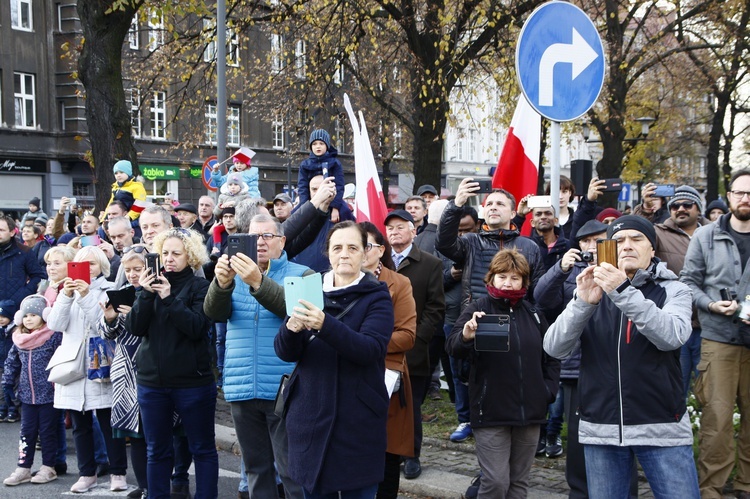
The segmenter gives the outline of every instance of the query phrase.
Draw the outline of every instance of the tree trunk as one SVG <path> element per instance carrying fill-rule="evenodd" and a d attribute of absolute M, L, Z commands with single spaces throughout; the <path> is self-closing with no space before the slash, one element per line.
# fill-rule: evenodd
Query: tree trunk
<path fill-rule="evenodd" d="M 86 91 L 86 118 L 92 152 L 96 201 L 95 205 L 98 210 L 104 209 L 110 197 L 110 186 L 114 179 L 112 166 L 118 159 L 128 159 L 133 163 L 135 175 L 138 171 L 136 151 L 131 135 L 130 111 L 126 106 L 122 73 L 122 48 L 134 15 L 141 2 L 126 5 L 124 9 L 106 13 L 111 4 L 111 0 L 87 0 L 76 2 L 84 38 L 83 46 L 78 63 L 79 77 Z"/>
<path fill-rule="evenodd" d="M 418 121 L 415 127 L 413 158 L 413 171 L 415 178 L 413 192 L 415 193 L 419 186 L 426 184 L 434 185 L 440 192 L 442 161 L 442 155 L 447 124 L 447 117 L 450 111 L 450 107 L 446 100 L 442 100 L 439 106 L 422 108 L 416 117 Z"/>
<path fill-rule="evenodd" d="M 712 125 L 709 132 L 709 136 L 706 165 L 707 188 L 706 193 L 706 201 L 709 202 L 719 197 L 719 174 L 720 170 L 719 163 L 721 148 L 721 141 L 724 130 L 724 122 L 728 105 L 731 97 L 728 91 L 717 92 L 716 99 L 717 107 L 712 120 Z M 725 189 L 728 189 L 728 182 L 731 175 L 731 167 L 727 168 L 725 164 L 722 174 Z"/>

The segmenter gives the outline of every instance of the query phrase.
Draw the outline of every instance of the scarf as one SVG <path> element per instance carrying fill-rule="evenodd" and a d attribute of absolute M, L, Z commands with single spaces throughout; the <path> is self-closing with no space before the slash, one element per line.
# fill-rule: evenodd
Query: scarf
<path fill-rule="evenodd" d="M 486 284 L 486 288 L 490 297 L 494 299 L 504 299 L 508 300 L 511 305 L 514 306 L 526 296 L 527 288 L 522 288 L 518 290 L 509 290 L 499 289 L 489 284 Z"/>
<path fill-rule="evenodd" d="M 21 332 L 20 327 L 15 330 L 12 337 L 14 343 L 19 349 L 28 350 L 32 350 L 45 344 L 50 338 L 54 332 L 45 325 L 42 327 L 27 334 Z"/>

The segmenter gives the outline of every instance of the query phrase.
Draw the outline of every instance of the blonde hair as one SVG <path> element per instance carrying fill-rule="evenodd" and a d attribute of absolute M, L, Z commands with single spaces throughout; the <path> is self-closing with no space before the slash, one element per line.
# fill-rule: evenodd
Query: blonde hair
<path fill-rule="evenodd" d="M 50 264 L 50 259 L 54 256 L 59 256 L 66 262 L 74 261 L 73 260 L 77 251 L 72 247 L 63 245 L 64 246 L 55 246 L 51 248 L 45 253 L 44 258 L 45 263 Z"/>
<path fill-rule="evenodd" d="M 102 274 L 106 278 L 108 278 L 110 274 L 111 265 L 104 252 L 99 248 L 95 246 L 85 246 L 78 250 L 73 260 L 76 262 L 87 261 L 90 256 L 100 264 Z"/>
<path fill-rule="evenodd" d="M 207 249 L 203 240 L 203 236 L 194 230 L 182 228 L 173 228 L 158 234 L 155 238 L 152 245 L 154 252 L 161 255 L 164 243 L 169 238 L 175 238 L 180 240 L 184 245 L 188 258 L 188 265 L 194 270 L 196 270 L 209 260 Z"/>

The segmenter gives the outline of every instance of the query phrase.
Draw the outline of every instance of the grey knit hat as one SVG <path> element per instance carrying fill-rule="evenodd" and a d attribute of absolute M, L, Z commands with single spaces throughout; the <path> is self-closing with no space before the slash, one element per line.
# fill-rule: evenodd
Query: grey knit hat
<path fill-rule="evenodd" d="M 677 201 L 684 200 L 696 203 L 699 212 L 703 212 L 703 203 L 700 194 L 697 190 L 690 186 L 686 185 L 683 185 L 675 189 L 675 195 L 671 198 L 667 204 L 669 209 L 673 203 Z"/>
<path fill-rule="evenodd" d="M 14 321 L 17 325 L 21 325 L 21 321 L 25 315 L 31 313 L 40 316 L 46 322 L 50 310 L 46 298 L 41 295 L 35 294 L 28 296 L 22 300 L 19 311 L 15 314 Z"/>

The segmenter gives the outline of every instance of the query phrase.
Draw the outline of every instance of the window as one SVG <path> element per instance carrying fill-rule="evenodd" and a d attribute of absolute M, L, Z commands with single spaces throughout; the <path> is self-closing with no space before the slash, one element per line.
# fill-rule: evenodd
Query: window
<path fill-rule="evenodd" d="M 308 133 L 309 114 L 308 109 L 298 109 L 297 116 L 297 135 L 299 142 L 299 151 L 308 151 L 309 147 L 308 140 Z"/>
<path fill-rule="evenodd" d="M 272 125 L 272 147 L 275 149 L 284 149 L 284 129 L 283 118 L 280 113 L 275 113 L 273 118 Z"/>
<path fill-rule="evenodd" d="M 400 127 L 397 123 L 394 123 L 393 142 L 393 150 L 395 158 L 399 158 L 403 157 L 402 142 L 402 131 Z"/>
<path fill-rule="evenodd" d="M 217 53 L 217 41 L 215 37 L 215 22 L 211 19 L 203 19 L 203 25 L 204 35 L 208 40 L 204 54 L 204 62 L 212 62 L 216 59 Z M 239 66 L 239 35 L 229 27 L 226 28 L 227 58 L 227 64 L 235 67 Z"/>
<path fill-rule="evenodd" d="M 11 8 L 11 27 L 16 30 L 33 31 L 32 0 L 10 0 Z"/>
<path fill-rule="evenodd" d="M 344 81 L 344 66 L 340 60 L 336 60 L 334 67 L 334 73 L 333 78 L 334 84 L 338 85 L 342 85 Z"/>
<path fill-rule="evenodd" d="M 295 52 L 295 60 L 296 76 L 301 79 L 306 78 L 306 49 L 304 40 L 299 40 L 296 45 Z"/>
<path fill-rule="evenodd" d="M 227 145 L 238 147 L 240 144 L 240 106 L 229 106 L 227 110 L 227 133 L 226 135 Z M 207 104 L 205 113 L 206 123 L 206 141 L 210 144 L 216 144 L 218 140 L 217 137 L 218 124 L 217 113 L 217 106 L 214 104 Z"/>
<path fill-rule="evenodd" d="M 155 10 L 150 10 L 148 14 L 149 38 L 149 50 L 153 52 L 154 51 L 164 44 L 164 28 L 163 15 Z"/>
<path fill-rule="evenodd" d="M 476 129 L 471 129 L 469 132 L 468 153 L 469 157 L 468 156 L 469 161 L 477 161 L 477 143 L 479 135 Z"/>
<path fill-rule="evenodd" d="M 503 133 L 501 132 L 494 132 L 494 145 L 493 143 L 494 158 L 492 159 L 499 159 L 501 151 L 501 145 L 503 142 Z"/>
<path fill-rule="evenodd" d="M 150 121 L 151 127 L 151 137 L 155 139 L 166 140 L 166 111 L 165 92 L 161 91 L 156 91 L 152 93 L 150 113 L 151 117 Z"/>
<path fill-rule="evenodd" d="M 342 116 L 337 116 L 335 120 L 335 143 L 340 154 L 346 152 L 346 139 L 345 132 L 346 134 L 346 129 L 342 122 Z"/>
<path fill-rule="evenodd" d="M 457 152 L 456 156 L 459 161 L 463 161 L 465 153 L 465 146 L 464 142 L 465 138 L 465 128 L 457 128 L 456 147 L 456 152 Z"/>
<path fill-rule="evenodd" d="M 139 29 L 138 18 L 137 14 L 133 17 L 128 33 L 128 38 L 129 48 L 135 50 L 139 49 Z"/>
<path fill-rule="evenodd" d="M 126 92 L 126 104 L 128 107 L 130 113 L 131 123 L 131 133 L 133 137 L 141 137 L 141 108 L 140 91 L 137 89 L 128 89 Z"/>
<path fill-rule="evenodd" d="M 281 35 L 277 34 L 271 34 L 271 48 L 270 52 L 271 60 L 271 70 L 277 73 L 281 71 L 284 67 L 283 60 L 283 41 Z"/>
<path fill-rule="evenodd" d="M 227 112 L 227 145 L 238 147 L 240 144 L 240 106 L 229 106 Z"/>
<path fill-rule="evenodd" d="M 15 125 L 19 128 L 34 128 L 36 125 L 35 112 L 35 92 L 34 75 L 23 73 L 14 73 L 14 92 L 15 114 Z"/>

